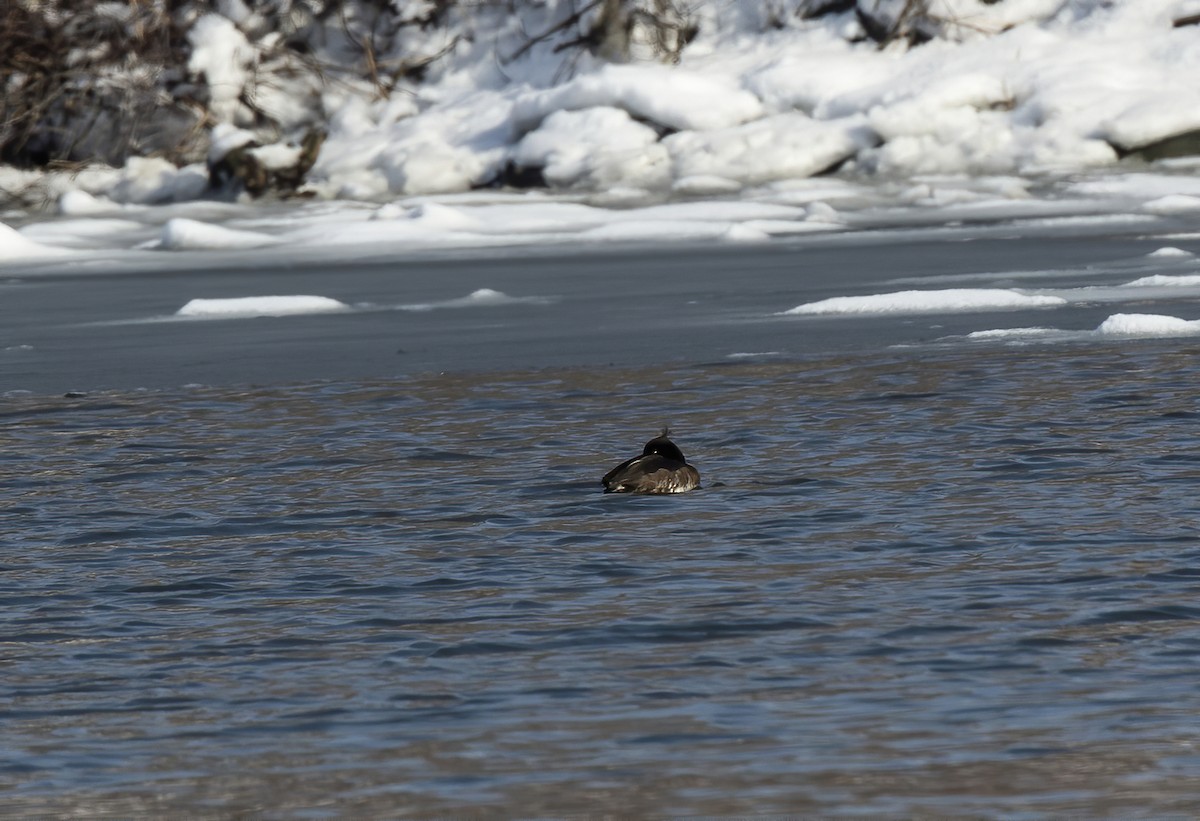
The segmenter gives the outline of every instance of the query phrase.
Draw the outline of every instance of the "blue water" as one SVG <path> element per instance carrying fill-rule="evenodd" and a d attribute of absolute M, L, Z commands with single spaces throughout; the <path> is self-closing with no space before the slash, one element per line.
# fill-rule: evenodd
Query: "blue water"
<path fill-rule="evenodd" d="M 1087 332 L 1118 311 L 1200 318 L 1189 290 L 1130 291 L 1124 302 L 1089 300 L 1085 288 L 1196 270 L 1194 258 L 1146 256 L 1168 240 L 1134 236 L 1004 238 L 996 225 L 983 234 L 901 239 L 868 233 L 744 248 L 715 246 L 373 262 L 147 271 L 9 269 L 0 290 L 0 789 L 8 815 L 229 818 L 627 815 L 979 816 L 992 818 L 1192 816 L 1200 790 L 1196 674 L 1200 640 L 1200 466 L 1195 339 L 1131 340 L 1081 334 L 1038 345 L 971 341 L 970 331 L 1037 326 Z M 1064 308 L 979 314 L 808 319 L 779 313 L 820 298 L 926 287 L 1013 287 L 1076 289 Z M 703 490 L 670 498 L 603 495 L 598 479 L 666 425 L 703 478 Z M 163 321 L 190 299 L 316 293 L 360 307 L 337 315 L 211 322 Z M 450 302 L 483 287 L 539 301 L 415 313 L 386 306 Z"/>
<path fill-rule="evenodd" d="M 3 405 L 0 634 L 0 779 L 9 813 L 295 817 L 476 815 L 963 814 L 1002 817 L 1190 814 L 1198 791 L 1196 654 L 1200 653 L 1200 472 L 1194 363 L 1200 344 L 1174 341 L 1048 347 L 936 346 L 667 367 L 547 368 L 279 385 L 8 396 Z M 603 495 L 597 480 L 668 421 L 706 487 L 673 498 Z"/>

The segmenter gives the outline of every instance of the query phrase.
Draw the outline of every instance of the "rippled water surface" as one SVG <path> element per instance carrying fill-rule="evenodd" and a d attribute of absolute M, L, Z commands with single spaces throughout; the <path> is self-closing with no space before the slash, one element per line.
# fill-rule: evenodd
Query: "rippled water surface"
<path fill-rule="evenodd" d="M 1199 785 L 1197 658 L 1200 653 L 1200 470 L 1195 343 L 1174 341 L 1045 348 L 931 347 L 667 368 L 550 369 L 247 389 L 219 388 L 10 397 L 3 406 L 0 635 L 0 779 L 10 811 L 311 817 L 499 813 L 531 816 L 593 811 L 668 815 L 807 812 L 828 814 L 1157 815 L 1194 811 Z M 705 479 L 703 490 L 674 498 L 602 495 L 597 479 L 666 423 Z"/>

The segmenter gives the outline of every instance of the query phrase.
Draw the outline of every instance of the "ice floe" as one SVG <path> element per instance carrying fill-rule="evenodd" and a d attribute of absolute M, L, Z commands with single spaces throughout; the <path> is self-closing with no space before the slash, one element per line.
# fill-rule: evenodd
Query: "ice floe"
<path fill-rule="evenodd" d="M 400 310 L 421 312 L 439 309 L 490 307 L 512 305 L 547 305 L 554 301 L 551 297 L 535 296 L 515 297 L 490 288 L 480 288 L 464 297 L 433 302 L 408 304 L 396 306 Z"/>
<path fill-rule="evenodd" d="M 999 342 L 1016 345 L 1035 343 L 1076 342 L 1106 339 L 1141 339 L 1176 338 L 1200 336 L 1200 320 L 1190 320 L 1168 315 L 1132 313 L 1119 313 L 1108 316 L 1099 326 L 1090 330 L 1072 330 L 1047 327 L 1027 327 L 978 331 L 967 334 L 966 339 L 973 342 Z"/>
<path fill-rule="evenodd" d="M 193 319 L 225 319 L 291 316 L 309 314 L 317 314 L 350 311 L 350 306 L 335 299 L 322 296 L 302 295 L 279 295 L 230 298 L 192 299 L 177 311 L 174 316 Z"/>
<path fill-rule="evenodd" d="M 1029 294 L 1010 289 L 992 288 L 956 288 L 928 291 L 912 290 L 870 295 L 835 297 L 800 305 L 783 312 L 784 315 L 816 316 L 866 314 L 937 314 L 1053 307 L 1069 304 L 1063 297 L 1040 294 Z"/>

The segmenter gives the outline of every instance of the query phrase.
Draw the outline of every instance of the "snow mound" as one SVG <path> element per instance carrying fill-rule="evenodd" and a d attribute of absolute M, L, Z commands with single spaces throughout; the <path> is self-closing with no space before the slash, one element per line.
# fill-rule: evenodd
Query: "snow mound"
<path fill-rule="evenodd" d="M 423 312 L 438 309 L 466 308 L 477 307 L 490 307 L 522 304 L 537 305 L 548 305 L 552 300 L 546 297 L 535 296 L 523 297 L 514 297 L 497 290 L 486 288 L 481 288 L 464 297 L 436 302 L 411 304 L 398 306 L 400 310 Z"/>
<path fill-rule="evenodd" d="M 106 191 L 108 197 L 117 203 L 154 204 L 191 200 L 199 197 L 208 188 L 208 173 L 204 165 L 198 163 L 179 168 L 162 158 L 149 158 L 131 157 L 120 171 L 115 183 Z"/>
<path fill-rule="evenodd" d="M 98 198 L 82 190 L 75 189 L 64 192 L 59 198 L 57 204 L 57 210 L 60 215 L 69 216 L 86 216 L 110 212 L 120 207 L 107 199 Z"/>
<path fill-rule="evenodd" d="M 513 121 L 519 132 L 530 132 L 556 111 L 572 111 L 598 107 L 621 108 L 634 117 L 673 130 L 704 130 L 729 127 L 763 116 L 764 108 L 757 96 L 739 87 L 735 81 L 696 73 L 683 68 L 648 65 L 606 65 L 594 73 L 582 76 L 554 88 L 530 92 L 518 98 L 513 109 Z"/>
<path fill-rule="evenodd" d="M 765 118 L 741 125 L 709 131 L 682 132 L 663 139 L 663 144 L 670 153 L 676 180 L 732 180 L 747 186 L 778 180 L 809 177 L 827 170 L 846 160 L 876 140 L 864 127 L 862 117 L 829 122 L 818 121 L 799 113 L 788 113 Z"/>
<path fill-rule="evenodd" d="M 174 218 L 165 223 L 158 247 L 170 250 L 209 250 L 257 248 L 276 244 L 279 240 L 266 234 L 227 228 L 185 218 Z"/>
<path fill-rule="evenodd" d="M 350 310 L 349 306 L 337 300 L 321 296 L 298 295 L 208 299 L 193 299 L 177 311 L 175 316 L 193 318 L 220 319 L 291 316 L 296 315 L 341 312 Z"/>
<path fill-rule="evenodd" d="M 1148 257 L 1155 258 L 1185 258 L 1195 256 L 1191 252 L 1175 247 L 1168 246 L 1156 250 L 1147 254 Z"/>
<path fill-rule="evenodd" d="M 985 288 L 981 289 L 948 289 L 932 291 L 913 290 L 862 296 L 836 297 L 800 305 L 782 313 L 789 315 L 916 314 L 960 313 L 981 311 L 1064 306 L 1068 301 L 1061 297 L 1042 295 L 1031 295 L 1008 289 Z"/>
<path fill-rule="evenodd" d="M 1167 215 L 1192 213 L 1200 211 L 1200 197 L 1181 194 L 1171 194 L 1148 202 L 1143 205 L 1143 210 L 1152 214 L 1167 216 Z"/>
<path fill-rule="evenodd" d="M 0 222 L 0 263 L 22 260 L 62 256 L 71 253 L 66 250 L 45 245 L 29 239 L 16 230 L 5 224 Z"/>
<path fill-rule="evenodd" d="M 1108 317 L 1096 330 L 1097 335 L 1105 336 L 1159 338 L 1184 337 L 1200 335 L 1200 321 L 1190 321 L 1171 316 L 1146 314 L 1115 314 Z"/>
<path fill-rule="evenodd" d="M 549 115 L 537 129 L 527 134 L 514 148 L 511 156 L 512 162 L 521 167 L 541 168 L 545 181 L 554 186 L 567 187 L 582 183 L 594 186 L 610 186 L 616 183 L 651 185 L 664 181 L 667 169 L 667 151 L 658 144 L 658 133 L 648 126 L 635 122 L 625 110 L 607 107 L 596 107 L 575 111 L 558 111 Z"/>

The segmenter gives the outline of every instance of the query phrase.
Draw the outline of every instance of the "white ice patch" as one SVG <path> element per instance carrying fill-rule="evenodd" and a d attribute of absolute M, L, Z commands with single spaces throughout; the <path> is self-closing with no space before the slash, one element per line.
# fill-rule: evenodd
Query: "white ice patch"
<path fill-rule="evenodd" d="M 464 297 L 435 302 L 411 304 L 396 306 L 400 310 L 419 312 L 441 309 L 488 307 L 523 304 L 528 305 L 546 305 L 554 300 L 547 297 L 536 296 L 522 297 L 514 297 L 490 288 L 481 288 Z"/>
<path fill-rule="evenodd" d="M 329 297 L 304 295 L 288 295 L 209 299 L 193 299 L 177 311 L 175 316 L 180 317 L 204 319 L 224 319 L 289 316 L 350 311 L 350 306 Z"/>
<path fill-rule="evenodd" d="M 976 342 L 1000 342 L 1019 345 L 1033 343 L 1076 342 L 1111 338 L 1126 339 L 1178 338 L 1200 336 L 1200 320 L 1189 320 L 1167 315 L 1119 313 L 1111 315 L 1093 330 L 1078 331 L 1041 327 L 1032 327 L 978 331 L 966 335 L 968 340 Z"/>
<path fill-rule="evenodd" d="M 1104 336 L 1163 338 L 1193 336 L 1200 335 L 1200 321 L 1190 321 L 1171 316 L 1146 314 L 1114 314 L 1107 318 L 1096 330 L 1097 334 Z"/>
<path fill-rule="evenodd" d="M 1177 288 L 1200 287 L 1200 275 L 1151 275 L 1126 283 L 1123 287 L 1156 287 Z"/>
<path fill-rule="evenodd" d="M 131 220 L 97 217 L 92 218 L 62 219 L 51 222 L 33 223 L 24 227 L 21 232 L 27 238 L 36 242 L 44 242 L 56 247 L 73 248 L 84 250 L 95 248 L 111 239 L 144 234 L 148 230 L 144 224 Z"/>
<path fill-rule="evenodd" d="M 581 238 L 588 241 L 631 243 L 690 240 L 713 240 L 726 238 L 733 225 L 725 222 L 674 220 L 664 219 L 650 219 L 643 221 L 616 221 L 581 232 Z"/>
<path fill-rule="evenodd" d="M 1044 327 L 1024 327 L 1009 329 L 994 329 L 969 333 L 966 339 L 982 341 L 994 340 L 1007 341 L 1035 339 L 1042 339 L 1063 333 L 1056 329 Z"/>
<path fill-rule="evenodd" d="M 1147 254 L 1148 257 L 1155 258 L 1187 258 L 1195 255 L 1191 252 L 1175 247 L 1163 247 Z"/>
<path fill-rule="evenodd" d="M 949 289 L 930 291 L 913 290 L 862 296 L 836 297 L 800 305 L 784 312 L 786 315 L 917 314 L 963 313 L 996 310 L 1008 310 L 1062 306 L 1068 303 L 1066 299 L 1056 296 L 1027 294 L 1009 289 L 986 288 L 982 289 Z"/>
<path fill-rule="evenodd" d="M 173 218 L 164 225 L 158 247 L 175 251 L 194 250 L 250 249 L 277 244 L 279 240 L 269 235 L 261 233 L 227 228 L 185 218 Z"/>
<path fill-rule="evenodd" d="M 1181 194 L 1172 194 L 1144 203 L 1143 210 L 1149 213 L 1160 215 L 1185 214 L 1200 211 L 1200 197 Z"/>

